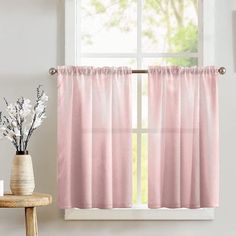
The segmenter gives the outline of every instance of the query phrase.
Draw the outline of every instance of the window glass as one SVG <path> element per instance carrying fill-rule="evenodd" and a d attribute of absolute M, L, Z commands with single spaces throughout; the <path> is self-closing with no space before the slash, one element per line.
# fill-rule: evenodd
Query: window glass
<path fill-rule="evenodd" d="M 128 0 L 123 1 L 111 0 L 81 0 L 81 14 L 82 16 L 80 20 L 81 24 L 81 39 L 82 43 L 81 48 L 82 52 L 104 53 L 105 52 L 113 53 L 128 52 L 134 52 L 136 51 L 137 13 L 137 6 L 136 1 Z"/>
<path fill-rule="evenodd" d="M 143 3 L 142 14 L 143 12 L 142 23 L 142 46 L 144 52 L 197 52 L 198 50 L 198 26 L 197 1 L 191 0 L 172 0 L 168 1 L 144 0 Z"/>

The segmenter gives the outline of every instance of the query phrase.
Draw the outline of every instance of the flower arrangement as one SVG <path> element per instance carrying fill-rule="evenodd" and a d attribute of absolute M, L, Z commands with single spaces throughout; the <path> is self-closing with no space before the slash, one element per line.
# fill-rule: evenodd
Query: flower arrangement
<path fill-rule="evenodd" d="M 41 88 L 41 86 L 37 86 L 37 97 L 36 102 L 33 107 L 30 100 L 23 97 L 17 99 L 16 103 L 10 103 L 4 98 L 6 105 L 6 115 L 3 115 L 3 112 L 0 111 L 0 138 L 7 138 L 14 146 L 17 152 L 22 151 L 24 152 L 27 151 L 29 140 L 33 133 L 42 123 L 46 117 L 45 112 L 46 114 L 46 104 L 48 100 L 48 96 L 45 93 Z"/>

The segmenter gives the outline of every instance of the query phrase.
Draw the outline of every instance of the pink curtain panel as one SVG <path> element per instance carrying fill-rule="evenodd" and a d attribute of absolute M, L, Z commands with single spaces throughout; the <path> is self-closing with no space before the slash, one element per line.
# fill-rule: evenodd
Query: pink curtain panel
<path fill-rule="evenodd" d="M 149 70 L 149 134 L 148 161 L 149 165 L 148 170 L 148 204 L 149 208 L 159 208 L 163 207 L 172 208 L 188 208 L 217 207 L 219 200 L 219 155 L 218 86 L 217 69 L 213 67 L 197 68 L 163 67 L 150 67 Z"/>
<path fill-rule="evenodd" d="M 58 68 L 58 184 L 59 188 L 58 193 L 59 208 L 127 208 L 132 206 L 132 155 L 131 151 L 132 147 L 131 142 L 132 123 L 131 104 L 131 69 L 124 67 L 114 68 L 106 67 L 102 68 L 84 67 L 75 67 L 66 66 Z"/>

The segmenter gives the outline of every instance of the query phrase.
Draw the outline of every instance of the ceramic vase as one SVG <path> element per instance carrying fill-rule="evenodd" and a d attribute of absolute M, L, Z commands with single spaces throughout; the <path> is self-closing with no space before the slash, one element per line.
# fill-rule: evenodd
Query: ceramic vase
<path fill-rule="evenodd" d="M 13 195 L 32 195 L 33 192 L 35 187 L 34 174 L 31 156 L 28 154 L 28 150 L 23 152 L 16 152 L 16 154 L 13 160 L 12 169 L 11 168 L 10 188 Z"/>

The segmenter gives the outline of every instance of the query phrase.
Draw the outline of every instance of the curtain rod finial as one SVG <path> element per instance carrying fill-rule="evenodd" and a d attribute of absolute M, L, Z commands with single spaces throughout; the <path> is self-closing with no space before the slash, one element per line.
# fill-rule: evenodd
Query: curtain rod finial
<path fill-rule="evenodd" d="M 49 74 L 52 75 L 56 74 L 57 73 L 57 69 L 55 68 L 50 68 L 49 70 Z"/>
<path fill-rule="evenodd" d="M 218 70 L 219 73 L 223 75 L 224 74 L 226 73 L 226 68 L 224 67 L 220 67 Z"/>

